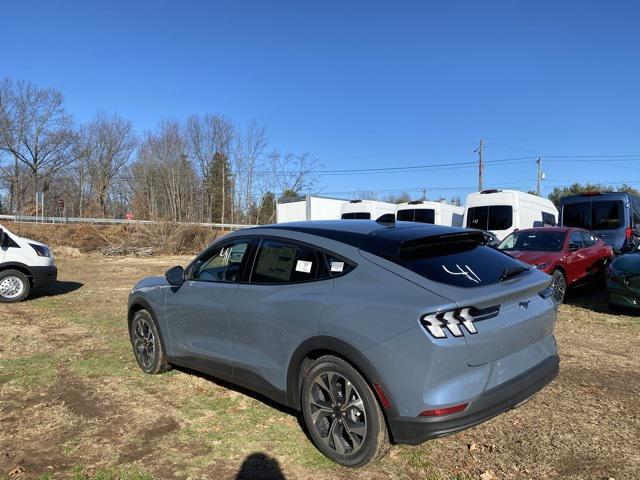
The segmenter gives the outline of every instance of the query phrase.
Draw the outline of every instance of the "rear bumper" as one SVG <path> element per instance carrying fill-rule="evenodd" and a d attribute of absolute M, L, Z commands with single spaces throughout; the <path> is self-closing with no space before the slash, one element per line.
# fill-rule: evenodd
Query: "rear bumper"
<path fill-rule="evenodd" d="M 448 435 L 472 427 L 518 406 L 547 385 L 557 376 L 559 369 L 559 358 L 556 354 L 549 357 L 537 365 L 514 378 L 486 392 L 471 402 L 465 411 L 444 417 L 398 417 L 389 421 L 393 439 L 396 443 L 419 444 L 427 440 Z"/>
<path fill-rule="evenodd" d="M 47 287 L 52 285 L 56 282 L 57 278 L 57 268 L 54 266 L 34 266 L 30 267 L 31 275 L 32 273 L 33 285 L 34 288 L 42 288 Z"/>

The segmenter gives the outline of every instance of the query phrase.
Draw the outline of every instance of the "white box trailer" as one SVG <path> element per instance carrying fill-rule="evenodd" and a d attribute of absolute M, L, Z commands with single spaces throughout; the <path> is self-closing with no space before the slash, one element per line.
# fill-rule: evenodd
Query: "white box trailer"
<path fill-rule="evenodd" d="M 276 206 L 276 222 L 280 223 L 310 220 L 334 220 L 340 218 L 342 204 L 348 200 L 333 198 L 307 195 L 290 199 L 279 199 Z"/>
<path fill-rule="evenodd" d="M 395 220 L 396 205 L 391 203 L 371 200 L 352 200 L 344 203 L 341 207 L 340 219 L 360 219 L 383 220 L 391 221 Z"/>
<path fill-rule="evenodd" d="M 465 206 L 464 225 L 468 228 L 472 228 L 490 231 L 501 240 L 516 229 L 521 229 L 556 224 L 558 217 L 558 210 L 550 200 L 539 196 L 515 190 L 485 190 L 469 194 L 466 199 Z"/>
<path fill-rule="evenodd" d="M 408 221 L 424 223 L 447 226 L 462 227 L 465 208 L 443 202 L 417 200 L 399 204 L 397 206 L 396 221 Z"/>

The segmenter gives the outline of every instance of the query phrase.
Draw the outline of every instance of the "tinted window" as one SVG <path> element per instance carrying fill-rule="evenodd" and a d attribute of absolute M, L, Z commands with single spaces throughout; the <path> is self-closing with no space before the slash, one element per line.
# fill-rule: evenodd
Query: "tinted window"
<path fill-rule="evenodd" d="M 540 251 L 561 251 L 567 232 L 547 230 L 536 230 L 534 231 L 521 231 L 510 234 L 497 248 L 505 250 Z"/>
<path fill-rule="evenodd" d="M 396 215 L 398 221 L 410 221 L 430 224 L 434 224 L 435 220 L 435 211 L 432 209 L 408 209 L 404 210 L 399 210 Z"/>
<path fill-rule="evenodd" d="M 577 231 L 573 231 L 571 234 L 569 241 L 569 249 L 574 249 L 578 248 L 578 249 L 583 247 L 582 238 L 582 237 L 581 233 Z"/>
<path fill-rule="evenodd" d="M 624 211 L 622 201 L 594 201 L 592 204 L 592 224 L 591 229 L 596 230 L 606 230 L 619 228 L 625 224 L 624 219 Z"/>
<path fill-rule="evenodd" d="M 218 282 L 234 282 L 238 280 L 241 264 L 249 245 L 249 242 L 241 242 L 225 246 L 214 252 L 212 256 L 197 262 L 193 270 L 192 280 Z"/>
<path fill-rule="evenodd" d="M 341 219 L 364 219 L 368 220 L 371 219 L 371 214 L 367 212 L 353 212 L 351 213 L 345 213 L 341 215 Z"/>
<path fill-rule="evenodd" d="M 562 225 L 589 229 L 591 228 L 591 201 L 577 203 L 565 204 L 562 213 Z"/>
<path fill-rule="evenodd" d="M 18 244 L 7 234 L 5 234 L 2 246 L 1 247 L 5 249 L 10 248 L 20 248 Z"/>
<path fill-rule="evenodd" d="M 400 247 L 400 256 L 405 267 L 431 280 L 460 287 L 474 287 L 487 285 L 499 282 L 505 271 L 526 269 L 522 264 L 509 256 L 490 247 L 462 239 L 444 239 L 433 244 L 428 237 L 421 246 L 420 240 L 408 242 Z"/>
<path fill-rule="evenodd" d="M 564 205 L 563 210 L 563 225 L 570 226 L 594 230 L 607 230 L 620 228 L 625 225 L 623 201 L 586 201 L 584 202 Z"/>
<path fill-rule="evenodd" d="M 470 228 L 493 231 L 498 230 L 505 230 L 511 227 L 513 222 L 513 211 L 511 206 L 501 205 L 491 205 L 493 206 L 472 207 L 468 209 L 467 220 L 467 227 Z"/>
<path fill-rule="evenodd" d="M 597 239 L 591 233 L 587 232 L 580 232 L 582 237 L 583 244 L 587 247 L 591 247 L 597 243 Z"/>
<path fill-rule="evenodd" d="M 322 255 L 324 257 L 325 261 L 319 277 L 324 278 L 341 276 L 349 272 L 355 268 L 355 265 L 341 258 L 335 256 L 329 253 L 325 253 L 319 252 L 319 255 Z"/>
<path fill-rule="evenodd" d="M 542 212 L 542 217 L 543 225 L 547 225 L 554 226 L 556 225 L 556 219 L 555 215 L 546 212 Z"/>
<path fill-rule="evenodd" d="M 324 261 L 315 250 L 302 245 L 270 240 L 264 240 L 260 246 L 251 279 L 251 283 L 283 283 L 315 280 L 319 270 L 320 260 Z"/>

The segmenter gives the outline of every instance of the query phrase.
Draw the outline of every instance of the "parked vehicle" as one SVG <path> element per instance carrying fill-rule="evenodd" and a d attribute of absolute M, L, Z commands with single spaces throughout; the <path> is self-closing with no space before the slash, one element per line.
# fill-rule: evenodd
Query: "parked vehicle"
<path fill-rule="evenodd" d="M 560 202 L 560 225 L 567 226 L 585 228 L 595 233 L 613 248 L 616 253 L 622 253 L 632 250 L 639 244 L 640 232 L 640 199 L 626 192 L 592 192 L 563 197 Z"/>
<path fill-rule="evenodd" d="M 45 244 L 26 238 L 21 237 L 11 232 L 5 227 L 0 224 L 0 303 L 18 302 L 24 300 L 32 289 L 47 287 L 54 283 L 57 277 L 57 271 L 51 251 Z"/>
<path fill-rule="evenodd" d="M 296 221 L 313 220 L 334 220 L 340 218 L 341 212 L 341 206 L 348 200 L 325 197 L 308 195 L 294 198 L 279 199 L 276 208 L 276 213 L 277 223 L 283 223 Z"/>
<path fill-rule="evenodd" d="M 545 227 L 515 231 L 502 241 L 498 248 L 515 258 L 529 264 L 553 277 L 554 296 L 558 303 L 562 303 L 567 288 L 584 282 L 603 280 L 606 267 L 614 257 L 613 250 L 594 234 L 585 230 L 576 228 Z"/>
<path fill-rule="evenodd" d="M 490 231 L 502 240 L 509 234 L 517 229 L 529 228 L 548 225 L 555 226 L 559 214 L 553 203 L 549 200 L 538 196 L 515 190 L 484 190 L 469 194 L 466 199 L 464 225 L 468 228 L 472 228 Z"/>
<path fill-rule="evenodd" d="M 401 221 L 409 221 L 439 225 L 459 227 L 463 225 L 464 208 L 443 202 L 438 202 L 417 200 L 399 204 L 397 205 L 396 220 Z"/>
<path fill-rule="evenodd" d="M 396 205 L 391 203 L 371 200 L 352 200 L 344 203 L 341 207 L 340 219 L 374 220 L 378 220 L 391 221 L 395 220 Z"/>
<path fill-rule="evenodd" d="M 129 298 L 128 319 L 131 344 L 139 366 L 145 373 L 156 374 L 176 365 L 198 370 L 257 392 L 303 413 L 310 436 L 321 453 L 344 466 L 361 467 L 382 454 L 388 442 L 415 444 L 466 429 L 519 405 L 551 381 L 558 371 L 559 360 L 554 333 L 556 311 L 548 276 L 485 245 L 482 232 L 441 226 L 347 220 L 304 222 L 257 227 L 228 234 L 196 257 L 187 268 L 173 267 L 161 278 L 145 278 L 134 287 Z"/>
<path fill-rule="evenodd" d="M 611 309 L 624 308 L 636 310 L 640 308 L 640 244 L 631 251 L 617 257 L 612 261 L 607 270 L 607 289 L 608 293 L 607 300 Z"/>

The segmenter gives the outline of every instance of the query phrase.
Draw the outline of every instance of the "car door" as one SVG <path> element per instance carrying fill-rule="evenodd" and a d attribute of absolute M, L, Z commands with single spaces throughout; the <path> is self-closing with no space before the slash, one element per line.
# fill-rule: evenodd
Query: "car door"
<path fill-rule="evenodd" d="M 595 274 L 602 271 L 603 260 L 606 257 L 596 237 L 591 232 L 583 231 L 581 233 L 586 254 L 588 260 L 586 266 L 589 274 Z"/>
<path fill-rule="evenodd" d="M 232 378 L 231 355 L 231 339 L 228 320 L 228 308 L 235 293 L 247 263 L 254 241 L 248 238 L 233 241 L 211 248 L 198 257 L 187 270 L 185 282 L 179 287 L 170 289 L 165 300 L 165 312 L 173 348 L 173 353 L 177 363 L 192 367 L 223 378 Z"/>
<path fill-rule="evenodd" d="M 584 244 L 580 230 L 572 230 L 569 235 L 566 247 L 567 250 L 565 264 L 567 272 L 567 279 L 569 284 L 573 283 L 583 278 L 587 275 L 587 271 L 589 264 L 589 256 Z"/>
<path fill-rule="evenodd" d="M 301 342 L 318 331 L 320 318 L 326 299 L 333 287 L 333 282 L 330 278 L 324 254 L 314 247 L 288 240 L 268 237 L 262 239 L 255 256 L 249 282 L 240 285 L 233 299 L 229 312 L 230 327 L 233 346 L 234 381 L 240 384 L 266 394 L 283 393 L 286 389 L 286 371 L 290 357 Z"/>

